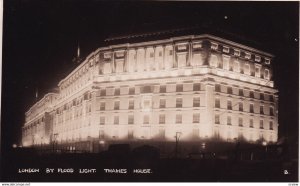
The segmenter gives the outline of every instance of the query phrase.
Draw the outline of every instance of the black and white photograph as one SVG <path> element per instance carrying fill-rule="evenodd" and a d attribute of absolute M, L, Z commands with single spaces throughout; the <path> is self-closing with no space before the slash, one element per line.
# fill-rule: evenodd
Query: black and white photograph
<path fill-rule="evenodd" d="M 201 182 L 299 182 L 299 2 L 261 1 L 235 2 L 227 1 L 158 1 L 44 0 L 3 0 L 1 128 L 0 182 Z"/>

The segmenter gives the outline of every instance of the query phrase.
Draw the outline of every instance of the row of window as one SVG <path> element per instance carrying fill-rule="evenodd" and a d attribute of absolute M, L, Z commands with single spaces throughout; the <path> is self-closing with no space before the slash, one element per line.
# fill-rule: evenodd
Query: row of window
<path fill-rule="evenodd" d="M 200 123 L 200 113 L 194 113 L 193 116 L 193 123 Z M 147 114 L 146 113 L 143 117 L 143 124 L 149 124 L 150 122 L 150 116 Z M 177 124 L 181 124 L 182 122 L 182 114 L 176 114 L 176 118 L 175 123 Z M 165 114 L 160 114 L 159 117 L 159 124 L 165 124 Z M 134 124 L 134 115 L 129 115 L 128 118 L 128 124 Z M 100 125 L 105 125 L 106 123 L 106 118 L 105 116 L 101 116 L 100 119 Z M 114 116 L 114 123 L 112 123 L 116 125 L 119 124 L 119 116 Z"/>
<path fill-rule="evenodd" d="M 239 117 L 238 120 L 238 125 L 242 127 L 244 126 L 244 119 L 241 117 Z M 218 114 L 216 115 L 215 116 L 215 124 L 220 124 L 220 115 Z M 231 116 L 227 116 L 227 120 L 226 124 L 228 125 L 232 125 L 232 118 Z M 253 119 L 249 119 L 249 126 L 250 128 L 254 128 L 254 121 Z M 259 127 L 260 129 L 264 129 L 264 120 L 260 120 Z M 273 130 L 273 121 L 269 121 L 269 130 Z"/>
<path fill-rule="evenodd" d="M 231 102 L 231 100 L 227 100 L 227 110 L 233 110 L 232 100 Z M 215 108 L 221 108 L 220 99 L 221 98 L 216 98 L 215 101 Z M 243 102 L 239 102 L 238 105 L 238 111 L 244 112 L 242 111 L 244 111 L 244 107 Z M 259 114 L 263 114 L 261 115 L 267 114 L 267 112 L 265 113 L 264 105 L 260 105 L 260 110 Z M 254 113 L 254 104 L 250 103 L 249 107 L 249 111 L 250 113 Z M 270 116 L 274 116 L 274 109 L 271 105 L 269 108 L 269 114 Z"/>
<path fill-rule="evenodd" d="M 223 63 L 219 62 L 218 58 L 216 55 L 212 55 L 210 61 L 210 65 L 217 68 L 222 68 L 226 70 L 232 71 L 245 74 L 248 75 L 254 76 L 259 78 L 263 78 L 269 80 L 270 78 L 270 73 L 269 69 L 264 69 L 264 71 L 262 75 L 261 72 L 261 65 L 257 64 L 254 65 L 254 71 L 252 74 L 251 71 L 250 64 L 245 62 L 244 67 L 245 68 L 241 68 L 240 61 L 236 60 L 230 66 L 230 57 L 228 56 L 223 56 Z"/>
<path fill-rule="evenodd" d="M 149 109 L 153 106 L 150 105 L 152 105 L 150 100 L 144 100 L 143 105 L 142 103 L 142 108 L 145 109 Z M 200 97 L 194 97 L 193 100 L 193 107 L 200 107 Z M 176 98 L 176 108 L 182 108 L 183 103 L 183 99 L 181 98 Z M 128 102 L 128 109 L 130 110 L 135 109 L 134 99 L 130 99 Z M 166 99 L 160 99 L 159 102 L 159 108 L 167 108 L 166 105 Z M 118 101 L 114 101 L 114 110 L 119 110 L 120 108 L 120 101 L 116 100 Z M 106 110 L 106 102 L 100 102 L 100 110 L 102 111 Z"/>
<path fill-rule="evenodd" d="M 122 93 L 122 95 L 128 95 L 126 94 L 132 95 L 136 94 L 139 87 L 139 93 L 163 93 L 172 92 L 177 91 L 175 92 L 192 91 L 200 91 L 201 89 L 201 84 L 199 83 L 195 83 L 191 86 L 189 88 L 187 83 L 187 86 L 184 86 L 184 84 L 176 84 L 176 86 L 174 90 L 169 86 L 167 88 L 167 85 L 160 85 L 158 89 L 155 89 L 155 85 L 149 85 L 138 87 L 129 87 L 128 89 L 130 90 L 126 91 L 124 90 L 127 89 L 127 88 L 123 88 Z M 117 96 L 121 95 L 120 88 L 105 88 L 107 89 L 102 89 L 98 92 L 97 96 L 113 96 L 113 95 Z"/>
<path fill-rule="evenodd" d="M 269 101 L 274 101 L 274 96 L 272 95 L 270 95 L 262 93 L 257 94 L 257 95 L 256 97 L 254 91 L 249 91 L 248 93 L 248 97 L 250 98 L 254 98 L 262 100 L 268 100 L 269 97 Z M 227 90 L 226 91 L 222 91 L 221 89 L 221 85 L 220 84 L 216 84 L 215 87 L 215 92 L 223 92 L 229 94 L 234 94 L 233 89 L 232 87 L 227 87 Z M 246 96 L 246 91 L 242 89 L 237 89 L 239 90 L 235 92 L 236 95 L 241 96 Z"/>

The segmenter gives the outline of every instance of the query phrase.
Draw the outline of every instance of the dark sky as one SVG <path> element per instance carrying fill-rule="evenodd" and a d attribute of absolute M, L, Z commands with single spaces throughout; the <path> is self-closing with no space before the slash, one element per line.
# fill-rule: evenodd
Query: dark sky
<path fill-rule="evenodd" d="M 58 1 L 28 0 L 5 0 L 4 5 L 2 93 L 1 121 L 2 145 L 11 146 L 11 144 L 19 142 L 25 113 L 35 101 L 35 92 L 38 88 L 40 98 L 56 86 L 60 80 L 74 67 L 72 60 L 75 56 L 78 42 L 81 48 L 82 56 L 86 56 L 98 47 L 106 45 L 104 39 L 116 36 L 131 34 L 197 26 L 209 25 L 210 30 L 218 30 L 221 38 L 228 35 L 247 40 L 254 45 L 269 52 L 273 53 L 276 57 L 273 63 L 274 67 L 274 79 L 279 92 L 279 110 L 280 136 L 288 136 L 297 140 L 298 130 L 298 87 L 299 83 L 298 79 L 299 23 L 299 2 L 136 2 L 132 1 L 124 2 L 112 1 L 78 1 L 62 0 Z"/>

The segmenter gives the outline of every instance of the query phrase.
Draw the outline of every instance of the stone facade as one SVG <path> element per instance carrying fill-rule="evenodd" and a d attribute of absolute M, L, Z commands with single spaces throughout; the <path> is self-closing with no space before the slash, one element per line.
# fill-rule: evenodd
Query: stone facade
<path fill-rule="evenodd" d="M 274 56 L 268 53 L 227 40 L 210 35 L 193 35 L 148 42 L 116 45 L 100 48 L 93 52 L 74 70 L 58 84 L 59 94 L 50 93 L 32 107 L 26 114 L 25 124 L 23 128 L 23 145 L 27 146 L 52 143 L 69 144 L 66 148 L 73 150 L 80 148 L 92 150 L 94 145 L 84 147 L 76 145 L 86 141 L 95 141 L 99 145 L 114 143 L 127 143 L 143 141 L 153 142 L 168 141 L 175 141 L 174 136 L 180 135 L 180 141 L 191 142 L 213 139 L 211 140 L 231 141 L 242 140 L 250 142 L 276 142 L 278 135 L 278 96 L 272 80 L 272 72 L 271 63 Z"/>

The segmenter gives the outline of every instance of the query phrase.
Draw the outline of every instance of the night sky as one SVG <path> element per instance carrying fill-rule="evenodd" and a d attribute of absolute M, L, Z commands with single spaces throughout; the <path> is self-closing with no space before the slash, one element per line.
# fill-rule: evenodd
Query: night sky
<path fill-rule="evenodd" d="M 219 30 L 221 38 L 227 35 L 243 38 L 259 48 L 271 53 L 276 56 L 273 62 L 275 84 L 279 91 L 279 120 L 280 126 L 279 137 L 288 136 L 291 141 L 298 140 L 298 129 L 299 65 L 298 55 L 299 49 L 299 2 L 151 2 L 85 1 L 78 1 L 62 0 L 58 1 L 28 0 L 5 0 L 4 5 L 2 82 L 1 133 L 3 150 L 15 143 L 20 142 L 21 128 L 24 122 L 24 114 L 35 101 L 35 93 L 37 89 L 40 98 L 57 86 L 58 82 L 70 72 L 75 66 L 72 60 L 76 55 L 77 45 L 80 44 L 82 58 L 101 46 L 108 45 L 103 41 L 107 38 L 164 30 L 197 26 L 209 25 L 211 30 Z"/>

